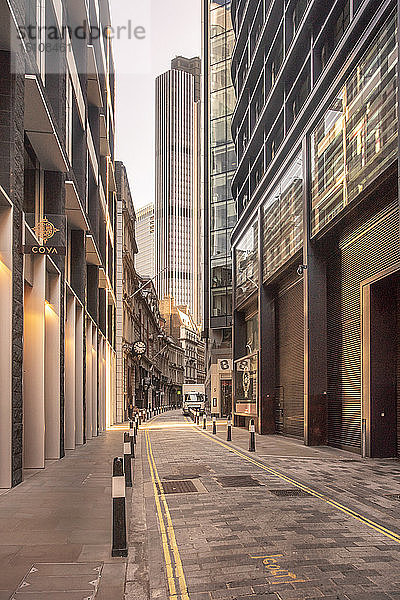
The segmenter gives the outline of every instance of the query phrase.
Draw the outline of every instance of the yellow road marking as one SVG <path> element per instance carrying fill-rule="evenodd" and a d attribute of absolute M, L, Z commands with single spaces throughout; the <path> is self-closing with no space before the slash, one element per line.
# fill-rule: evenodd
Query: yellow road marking
<path fill-rule="evenodd" d="M 146 442 L 147 454 L 153 486 L 153 489 L 160 528 L 165 562 L 166 566 L 168 586 L 169 586 L 170 598 L 176 596 L 176 589 L 172 563 L 168 543 L 168 538 L 166 530 L 158 494 L 155 477 L 149 451 L 149 444 L 148 435 L 146 431 Z"/>
<path fill-rule="evenodd" d="M 305 485 L 300 483 L 295 480 L 264 464 L 248 456 L 239 450 L 215 438 L 199 429 L 194 424 L 193 428 L 205 437 L 225 448 L 233 452 L 247 461 L 255 465 L 282 480 L 293 485 L 298 488 L 321 500 L 340 511 L 366 525 L 370 528 L 395 541 L 400 544 L 400 535 L 357 513 L 351 509 Z"/>
<path fill-rule="evenodd" d="M 175 581 L 172 591 L 170 574 L 173 574 L 171 566 L 172 562 L 169 547 L 171 548 L 175 565 L 175 579 L 179 581 L 180 595 L 182 600 L 190 600 L 182 563 L 177 543 L 173 525 L 169 509 L 165 496 L 163 488 L 158 472 L 152 450 L 149 432 L 145 431 L 148 459 L 153 483 L 153 487 L 162 537 L 164 552 L 164 556 L 167 569 L 168 582 L 170 586 L 170 600 L 176 600 L 177 596 L 176 592 Z M 164 509 L 167 525 L 165 526 L 164 518 L 159 499 L 160 497 Z M 163 530 L 165 533 L 165 538 L 163 535 Z M 156 483 L 158 483 L 158 491 Z M 167 567 L 170 566 L 170 571 Z"/>

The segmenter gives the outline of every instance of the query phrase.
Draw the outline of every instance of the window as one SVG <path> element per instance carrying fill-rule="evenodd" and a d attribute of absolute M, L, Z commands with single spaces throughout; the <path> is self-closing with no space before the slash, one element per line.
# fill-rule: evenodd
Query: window
<path fill-rule="evenodd" d="M 72 165 L 72 146 L 73 124 L 73 117 L 72 119 L 73 111 L 73 93 L 72 82 L 68 72 L 66 79 L 66 147 L 67 155 Z"/>
<path fill-rule="evenodd" d="M 44 216 L 44 174 L 40 167 L 40 165 L 35 153 L 27 138 L 25 138 L 24 157 L 24 212 L 29 214 L 29 223 L 32 228 L 36 226 L 38 222 L 42 220 Z"/>
<path fill-rule="evenodd" d="M 352 201 L 381 173 L 397 158 L 397 85 L 396 80 L 397 60 L 397 31 L 395 18 L 391 18 L 383 27 L 350 75 L 312 134 L 311 140 L 312 162 L 312 234 L 316 233 Z"/>

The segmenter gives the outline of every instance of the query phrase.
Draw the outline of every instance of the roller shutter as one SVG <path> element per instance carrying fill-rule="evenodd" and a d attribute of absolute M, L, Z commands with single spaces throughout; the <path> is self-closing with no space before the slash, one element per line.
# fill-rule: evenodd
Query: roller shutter
<path fill-rule="evenodd" d="M 360 285 L 362 281 L 399 261 L 399 232 L 397 200 L 372 214 L 364 215 L 340 234 L 337 252 L 328 259 L 327 268 L 328 296 L 327 300 L 328 312 L 328 437 L 330 445 L 359 450 L 361 443 L 361 318 Z"/>
<path fill-rule="evenodd" d="M 277 380 L 278 384 L 276 397 L 280 400 L 283 411 L 283 418 L 278 429 L 279 433 L 303 438 L 304 434 L 304 320 L 303 297 L 303 280 L 296 275 L 280 288 L 277 301 Z"/>

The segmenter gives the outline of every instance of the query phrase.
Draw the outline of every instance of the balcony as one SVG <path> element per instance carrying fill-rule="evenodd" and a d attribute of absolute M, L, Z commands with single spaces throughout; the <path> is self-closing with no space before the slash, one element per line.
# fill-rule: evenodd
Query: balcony
<path fill-rule="evenodd" d="M 35 75 L 25 75 L 25 116 L 24 127 L 42 168 L 46 170 L 53 171 L 68 172 L 68 163 L 56 131 L 45 99 L 37 78 Z"/>

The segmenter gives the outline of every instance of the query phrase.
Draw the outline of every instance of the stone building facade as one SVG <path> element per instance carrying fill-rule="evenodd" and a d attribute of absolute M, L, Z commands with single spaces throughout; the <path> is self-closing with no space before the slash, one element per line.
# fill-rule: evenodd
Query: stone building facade
<path fill-rule="evenodd" d="M 113 147 L 114 131 L 114 74 L 110 39 L 101 36 L 97 39 L 90 38 L 90 27 L 111 25 L 108 1 L 71 4 L 65 1 L 40 3 L 0 0 L 0 92 L 1 98 L 0 159 L 0 297 L 2 308 L 0 319 L 0 376 L 2 383 L 2 400 L 0 404 L 0 488 L 8 488 L 22 482 L 24 468 L 44 468 L 46 459 L 56 459 L 98 434 L 113 420 L 112 408 L 115 395 L 115 263 L 114 259 L 115 191 Z M 57 43 L 46 38 L 45 26 L 59 32 Z M 84 40 L 74 34 L 79 24 L 85 33 Z"/>

